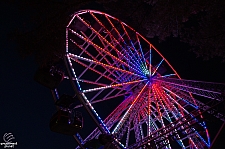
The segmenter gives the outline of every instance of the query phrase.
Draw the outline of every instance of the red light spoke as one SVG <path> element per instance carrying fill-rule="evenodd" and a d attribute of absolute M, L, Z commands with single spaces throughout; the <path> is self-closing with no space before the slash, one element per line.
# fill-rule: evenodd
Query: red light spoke
<path fill-rule="evenodd" d="M 71 41 L 75 44 L 81 49 L 89 56 L 93 59 L 93 60 L 98 61 L 100 62 L 102 59 L 103 58 L 106 60 L 109 65 L 111 65 L 111 63 L 104 57 L 106 56 L 101 56 L 103 57 L 99 60 L 96 60 L 98 59 L 93 56 L 86 50 L 75 42 L 73 41 Z M 113 76 L 117 78 L 118 76 L 108 69 L 106 69 L 106 71 L 113 75 Z M 81 74 L 80 75 L 78 78 L 82 77 L 81 76 L 85 71 Z M 91 63 L 89 67 L 86 68 L 86 70 L 93 64 Z M 97 65 L 97 64 L 93 67 L 91 68 L 95 68 Z M 100 55 L 102 54 L 100 53 L 99 53 Z"/>
<path fill-rule="evenodd" d="M 110 85 L 96 88 L 85 90 L 83 90 L 84 93 L 89 92 L 100 90 L 110 88 L 117 88 L 118 86 L 122 86 L 136 83 L 144 81 L 145 80 L 135 80 L 137 81 L 125 82 L 123 83 Z"/>
<path fill-rule="evenodd" d="M 98 74 L 105 77 L 106 78 L 111 81 L 114 81 L 114 79 L 107 76 L 103 74 L 99 71 L 90 67 L 89 69 Z M 80 61 L 76 61 L 76 62 L 85 67 L 89 67 L 89 66 L 85 64 Z"/>
<path fill-rule="evenodd" d="M 157 86 L 155 84 L 153 85 L 152 86 L 154 97 L 156 104 L 157 111 L 162 125 L 162 127 L 165 127 L 162 117 L 162 114 L 160 110 L 159 103 L 160 98 L 159 97 L 158 93 L 156 91 Z"/>
<path fill-rule="evenodd" d="M 132 49 L 130 50 L 131 54 L 134 55 L 134 58 L 137 64 L 138 63 L 139 67 L 141 66 L 142 61 L 141 61 L 137 51 L 136 51 L 136 49 L 133 44 L 131 39 L 128 33 L 124 26 L 123 23 L 120 22 L 120 23 L 130 43 L 126 43 L 126 44 L 132 44 L 131 47 L 129 46 L 129 47 L 127 47 L 127 49 Z M 133 52 L 131 50 L 133 50 Z M 134 54 L 133 52 L 135 52 Z M 137 57 L 136 57 L 137 54 Z"/>
<path fill-rule="evenodd" d="M 103 36 L 99 34 L 98 31 L 97 31 L 91 27 L 91 26 L 87 24 L 87 22 L 82 19 L 78 16 L 76 17 L 81 21 L 87 26 L 95 32 L 95 34 L 97 34 L 100 39 L 107 43 L 107 45 L 108 45 L 119 54 L 120 54 L 120 56 L 124 57 L 124 55 L 119 52 L 118 49 L 117 49 L 110 43 L 105 39 L 107 38 L 101 37 Z M 132 69 L 133 69 L 138 72 L 137 70 L 136 70 L 132 67 L 127 65 L 127 67 L 131 68 Z M 95 45 L 96 46 L 98 47 L 95 49 L 99 49 L 99 46 Z M 105 49 L 104 51 L 106 51 Z M 120 60 L 119 62 L 121 62 Z"/>
<path fill-rule="evenodd" d="M 119 40 L 122 40 L 122 43 L 125 43 L 125 39 L 124 41 L 123 36 L 121 36 L 119 32 L 113 24 L 108 17 L 106 17 L 109 22 L 110 23 L 112 27 L 116 32 L 119 37 Z M 133 60 L 135 59 L 132 58 L 132 56 L 130 56 L 130 51 L 129 49 L 128 51 L 126 50 L 130 48 L 123 48 L 121 45 L 122 49 L 124 49 L 126 54 L 125 55 L 129 56 L 127 58 L 131 60 L 129 61 L 134 61 L 132 63 L 134 62 L 135 63 L 137 62 Z M 131 54 L 134 55 L 132 52 Z M 126 32 L 125 33 L 127 36 Z"/>
<path fill-rule="evenodd" d="M 102 66 L 105 67 L 120 71 L 121 72 L 127 73 L 128 74 L 132 74 L 133 75 L 143 77 L 137 74 L 131 73 L 133 72 L 128 71 L 115 67 L 114 67 L 110 65 L 109 65 L 96 61 L 86 58 L 71 54 L 68 54 L 68 56 L 72 59 L 77 62 L 80 61 L 77 59 L 80 59 L 88 62 L 97 64 Z"/>
<path fill-rule="evenodd" d="M 97 49 L 99 49 L 104 52 L 114 60 L 120 63 L 133 70 L 136 72 L 140 72 L 138 71 L 132 67 L 130 66 L 126 63 L 113 55 L 109 52 L 100 47 L 96 44 L 91 41 L 91 40 L 86 38 L 83 36 L 82 36 L 76 32 L 71 29 L 69 29 L 70 31 L 82 39 L 83 39 L 93 46 Z"/>
<path fill-rule="evenodd" d="M 125 121 L 125 119 L 129 118 L 127 117 L 130 113 L 130 112 L 137 100 L 140 96 L 144 90 L 147 85 L 146 83 L 145 85 L 141 90 L 136 97 L 132 102 L 130 106 L 126 112 L 123 116 L 120 121 L 116 127 L 113 131 L 112 133 L 114 134 L 115 133 L 119 130 L 121 126 Z"/>
<path fill-rule="evenodd" d="M 166 102 L 165 98 L 162 93 L 163 93 L 162 87 L 161 89 L 160 87 L 156 89 L 156 93 L 157 92 L 159 96 L 159 100 L 161 104 L 162 108 L 163 106 L 164 111 L 166 114 L 166 116 L 170 119 L 170 123 L 171 121 L 170 117 L 167 111 L 167 108 L 171 110 L 170 105 Z"/>

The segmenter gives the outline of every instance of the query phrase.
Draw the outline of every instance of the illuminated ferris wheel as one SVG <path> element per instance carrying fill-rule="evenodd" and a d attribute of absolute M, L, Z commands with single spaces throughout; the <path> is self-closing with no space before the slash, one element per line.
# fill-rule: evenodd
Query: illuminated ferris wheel
<path fill-rule="evenodd" d="M 225 85 L 198 81 L 187 80 L 183 80 L 162 54 L 146 39 L 128 25 L 114 17 L 102 12 L 91 10 L 83 10 L 73 14 L 72 18 L 66 28 L 66 51 L 65 62 L 68 72 L 68 78 L 71 82 L 76 95 L 80 100 L 82 104 L 75 106 L 75 110 L 83 105 L 98 126 L 86 138 L 82 138 L 77 132 L 74 136 L 80 146 L 76 148 L 82 148 L 92 140 L 102 138 L 105 148 L 153 149 L 160 148 L 193 148 L 202 149 L 210 147 L 210 139 L 206 124 L 201 113 L 207 111 L 224 122 L 224 116 L 217 112 L 210 110 L 212 108 L 205 102 L 197 99 L 199 97 L 215 101 L 217 104 L 224 100 L 221 94 L 225 89 Z M 117 99 L 121 103 L 103 120 L 95 107 L 99 102 L 105 102 Z"/>

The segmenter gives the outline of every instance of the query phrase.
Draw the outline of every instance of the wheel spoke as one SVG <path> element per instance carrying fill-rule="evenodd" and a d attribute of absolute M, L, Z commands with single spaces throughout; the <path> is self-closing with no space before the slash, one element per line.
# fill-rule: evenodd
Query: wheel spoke
<path fill-rule="evenodd" d="M 94 88 L 86 90 L 83 90 L 83 94 L 84 93 L 100 90 L 110 88 L 117 88 L 119 86 L 130 85 L 128 84 L 138 83 L 143 81 L 145 80 L 138 80 L 136 81 L 127 82 L 123 83 L 110 85 L 102 87 Z"/>
<path fill-rule="evenodd" d="M 129 65 L 118 58 L 110 53 L 111 52 L 107 51 L 91 41 L 90 39 L 86 38 L 83 36 L 79 34 L 75 31 L 71 29 L 69 29 L 71 32 L 80 38 L 86 41 L 97 49 L 99 49 L 104 52 L 114 60 L 118 62 L 119 63 L 121 63 L 132 70 L 134 70 L 135 72 L 142 73 L 140 72 L 131 66 L 129 66 Z"/>
<path fill-rule="evenodd" d="M 116 67 L 114 67 L 110 65 L 109 65 L 96 61 L 90 59 L 75 55 L 71 54 L 68 54 L 68 55 L 72 60 L 76 61 L 81 60 L 91 63 L 97 64 L 105 68 L 108 68 L 116 70 L 122 72 L 129 74 L 131 74 L 135 76 L 143 77 L 143 76 L 133 73 L 129 71 L 124 70 Z"/>

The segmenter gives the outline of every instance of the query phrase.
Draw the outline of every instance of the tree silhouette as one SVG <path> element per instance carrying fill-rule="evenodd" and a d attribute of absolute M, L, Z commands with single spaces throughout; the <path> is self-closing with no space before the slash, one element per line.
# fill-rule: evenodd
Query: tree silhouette
<path fill-rule="evenodd" d="M 51 61 L 55 61 L 63 55 L 65 50 L 65 27 L 69 20 L 71 15 L 76 11 L 86 8 L 99 9 L 104 11 L 118 18 L 132 27 L 145 36 L 149 38 L 157 37 L 158 41 L 165 41 L 169 37 L 179 38 L 181 42 L 184 42 L 189 44 L 193 52 L 205 59 L 214 58 L 219 58 L 225 62 L 225 47 L 224 43 L 225 39 L 224 33 L 225 15 L 225 1 L 210 0 L 212 1 L 198 0 L 193 1 L 167 0 L 169 1 L 161 0 L 97 0 L 93 2 L 92 0 L 63 0 L 49 1 L 40 2 L 28 1 L 19 2 L 18 6 L 25 16 L 29 13 L 28 19 L 24 21 L 24 28 L 18 28 L 13 34 L 14 39 L 19 43 L 19 51 L 23 57 L 34 54 L 37 62 L 41 65 Z"/>

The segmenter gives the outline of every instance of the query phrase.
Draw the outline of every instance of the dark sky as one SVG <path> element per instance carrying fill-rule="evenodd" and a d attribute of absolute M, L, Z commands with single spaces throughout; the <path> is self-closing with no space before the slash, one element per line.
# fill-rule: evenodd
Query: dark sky
<path fill-rule="evenodd" d="M 18 144 L 15 148 L 21 149 L 32 148 L 39 148 L 70 149 L 76 146 L 75 140 L 71 137 L 51 132 L 48 125 L 51 115 L 55 112 L 55 108 L 50 90 L 33 81 L 33 76 L 37 68 L 33 57 L 29 57 L 24 59 L 21 58 L 16 50 L 17 46 L 14 42 L 8 39 L 8 36 L 11 31 L 21 24 L 23 19 L 26 19 L 26 16 L 21 15 L 16 6 L 13 6 L 5 4 L 0 4 L 0 17 L 1 21 L 0 28 L 0 48 L 1 46 L 0 55 L 1 80 L 0 97 L 0 143 L 3 142 L 2 138 L 3 134 L 11 132 L 15 136 L 15 140 Z M 182 78 L 196 80 L 216 82 L 225 82 L 224 75 L 225 77 L 225 64 L 220 63 L 219 60 L 202 61 L 200 58 L 196 58 L 194 54 L 188 52 L 188 47 L 179 43 L 175 40 L 171 40 L 164 43 L 158 44 L 156 46 L 175 68 Z M 187 52 L 180 49 L 186 49 Z M 1 145 L 0 148 L 4 148 Z"/>
<path fill-rule="evenodd" d="M 8 36 L 10 32 L 21 24 L 23 19 L 26 19 L 26 16 L 21 16 L 20 11 L 18 11 L 17 7 L 5 4 L 0 4 L 0 17 L 1 21 L 0 30 L 1 35 L 0 48 L 1 46 L 0 55 L 1 80 L 0 97 L 0 140 L 1 144 L 3 141 L 2 137 L 4 133 L 12 132 L 18 144 L 15 148 L 22 149 L 35 148 L 39 149 L 41 148 L 45 149 L 50 148 L 61 149 L 65 148 L 67 149 L 71 148 L 75 148 L 76 144 L 75 140 L 72 137 L 51 132 L 49 128 L 49 122 L 51 115 L 55 112 L 55 108 L 53 100 L 51 94 L 50 90 L 40 85 L 33 80 L 33 76 L 37 68 L 33 57 L 22 59 L 16 50 L 17 46 L 14 42 L 8 39 Z M 4 148 L 1 145 L 0 148 Z"/>

